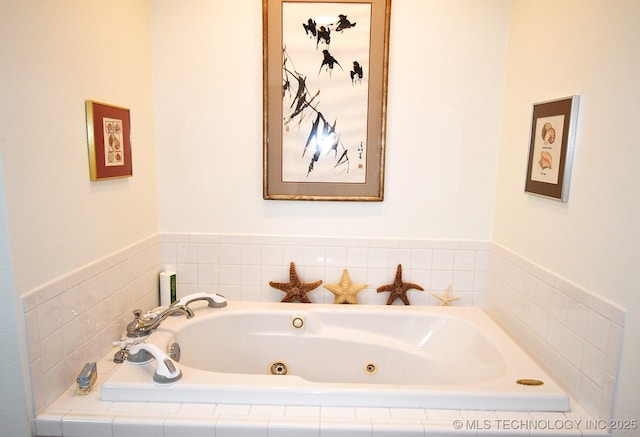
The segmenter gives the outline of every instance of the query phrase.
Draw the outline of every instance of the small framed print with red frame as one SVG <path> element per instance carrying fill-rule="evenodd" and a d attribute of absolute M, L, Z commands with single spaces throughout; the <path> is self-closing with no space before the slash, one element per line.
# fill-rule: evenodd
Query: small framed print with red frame
<path fill-rule="evenodd" d="M 126 177 L 132 176 L 131 130 L 130 115 L 129 109 L 88 100 L 86 100 L 86 114 L 88 149 L 89 155 L 90 179 L 93 181 Z"/>

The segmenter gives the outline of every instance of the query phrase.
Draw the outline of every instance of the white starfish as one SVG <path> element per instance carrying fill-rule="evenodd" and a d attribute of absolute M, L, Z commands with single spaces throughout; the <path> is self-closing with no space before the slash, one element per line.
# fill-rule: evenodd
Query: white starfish
<path fill-rule="evenodd" d="M 459 297 L 454 297 L 450 296 L 451 289 L 451 285 L 449 285 L 443 295 L 440 295 L 434 292 L 431 293 L 441 301 L 439 305 L 442 306 L 451 306 L 451 302 L 455 300 L 459 299 Z"/>

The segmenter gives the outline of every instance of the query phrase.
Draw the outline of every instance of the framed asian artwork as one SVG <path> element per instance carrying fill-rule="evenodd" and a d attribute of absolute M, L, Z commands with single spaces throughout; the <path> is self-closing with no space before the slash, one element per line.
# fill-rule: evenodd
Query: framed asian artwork
<path fill-rule="evenodd" d="M 390 0 L 335 0 L 328 2 L 312 0 L 263 0 L 263 199 L 294 200 L 330 200 L 383 201 L 389 38 Z"/>
<path fill-rule="evenodd" d="M 568 197 L 576 132 L 579 101 L 579 95 L 534 104 L 533 109 L 529 149 L 529 153 L 525 191 L 532 194 L 542 196 L 567 203 Z"/>
<path fill-rule="evenodd" d="M 85 102 L 90 175 L 90 179 L 94 181 L 132 176 L 132 159 L 130 135 L 131 127 L 129 109 L 88 100 Z"/>

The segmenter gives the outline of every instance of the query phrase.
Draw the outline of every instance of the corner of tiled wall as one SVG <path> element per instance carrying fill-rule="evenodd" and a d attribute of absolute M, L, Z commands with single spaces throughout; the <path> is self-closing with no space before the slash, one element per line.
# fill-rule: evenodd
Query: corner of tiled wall
<path fill-rule="evenodd" d="M 157 275 L 160 269 L 160 238 L 155 235 L 52 281 L 23 295 L 22 302 L 27 336 L 33 406 L 35 414 L 47 407 L 72 384 L 85 362 L 97 361 L 112 349 L 112 342 L 120 338 L 129 319 L 128 315 L 135 308 L 149 308 L 157 305 L 158 299 Z"/>
<path fill-rule="evenodd" d="M 610 419 L 613 415 L 613 407 L 618 375 L 626 310 L 594 293 L 590 292 L 494 243 L 491 247 L 486 309 L 537 361 L 543 365 L 590 414 L 603 419 Z"/>

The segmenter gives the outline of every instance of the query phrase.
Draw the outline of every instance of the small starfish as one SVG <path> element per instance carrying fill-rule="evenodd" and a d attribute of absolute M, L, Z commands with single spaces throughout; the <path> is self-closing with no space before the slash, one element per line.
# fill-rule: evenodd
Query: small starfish
<path fill-rule="evenodd" d="M 421 291 L 425 291 L 422 287 L 416 284 L 412 283 L 406 283 L 402 282 L 402 266 L 400 263 L 397 268 L 395 279 L 393 284 L 390 284 L 379 287 L 377 290 L 378 293 L 388 291 L 390 292 L 386 305 L 391 305 L 399 297 L 405 305 L 411 305 L 407 296 L 407 291 L 411 289 L 416 289 Z"/>
<path fill-rule="evenodd" d="M 342 272 L 342 276 L 339 284 L 327 284 L 323 286 L 335 295 L 334 304 L 358 304 L 357 294 L 368 286 L 368 284 L 353 284 L 348 273 L 347 268 Z"/>
<path fill-rule="evenodd" d="M 435 294 L 437 293 L 433 292 L 431 293 L 436 297 L 441 300 L 440 304 L 438 305 L 443 306 L 451 306 L 451 302 L 455 300 L 459 299 L 459 297 L 451 297 L 450 295 L 451 289 L 451 285 L 449 285 L 443 295 Z"/>
<path fill-rule="evenodd" d="M 297 273 L 294 262 L 291 262 L 289 271 L 290 281 L 287 283 L 269 282 L 269 285 L 286 293 L 281 302 L 291 302 L 298 301 L 302 303 L 311 303 L 310 299 L 308 298 L 307 293 L 313 290 L 322 284 L 322 280 L 311 283 L 302 283 Z"/>

